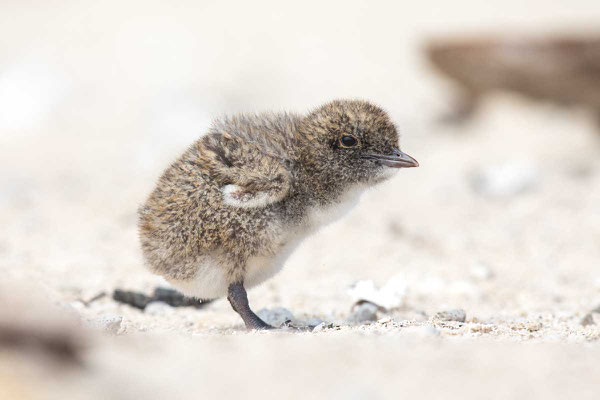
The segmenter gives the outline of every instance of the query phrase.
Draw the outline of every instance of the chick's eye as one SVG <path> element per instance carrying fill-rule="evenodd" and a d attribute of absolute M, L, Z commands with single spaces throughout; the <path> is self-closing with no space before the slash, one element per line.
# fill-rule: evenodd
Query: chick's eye
<path fill-rule="evenodd" d="M 345 135 L 340 138 L 340 142 L 343 147 L 352 147 L 357 145 L 358 144 L 358 140 L 353 136 Z"/>

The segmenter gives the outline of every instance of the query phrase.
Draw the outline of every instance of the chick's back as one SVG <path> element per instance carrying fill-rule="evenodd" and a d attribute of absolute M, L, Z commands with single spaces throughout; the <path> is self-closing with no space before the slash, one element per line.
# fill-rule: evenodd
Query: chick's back
<path fill-rule="evenodd" d="M 293 158 L 285 146 L 293 140 L 294 129 L 297 118 L 289 115 L 264 114 L 255 116 L 240 116 L 215 122 L 208 134 L 198 140 L 167 169 L 160 178 L 156 187 L 139 210 L 139 232 L 144 257 L 151 271 L 172 279 L 184 280 L 195 276 L 198 267 L 208 256 L 220 258 L 224 264 L 234 263 L 243 264 L 250 256 L 275 251 L 269 246 L 280 233 L 282 228 L 277 217 L 282 206 L 281 201 L 290 194 L 293 184 L 292 172 Z M 228 195 L 232 198 L 230 202 L 225 201 Z"/>

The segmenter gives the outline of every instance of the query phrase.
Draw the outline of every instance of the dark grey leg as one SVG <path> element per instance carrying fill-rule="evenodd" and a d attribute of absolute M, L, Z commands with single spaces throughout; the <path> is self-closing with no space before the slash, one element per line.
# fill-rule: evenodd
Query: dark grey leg
<path fill-rule="evenodd" d="M 250 309 L 246 291 L 242 283 L 232 283 L 228 289 L 228 299 L 233 309 L 240 315 L 248 329 L 274 329 L 274 327 L 264 322 Z"/>

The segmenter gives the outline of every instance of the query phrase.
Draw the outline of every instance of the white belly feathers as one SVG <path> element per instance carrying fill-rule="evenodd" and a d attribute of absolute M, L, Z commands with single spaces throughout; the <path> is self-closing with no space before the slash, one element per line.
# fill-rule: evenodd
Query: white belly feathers
<path fill-rule="evenodd" d="M 322 207 L 316 207 L 310 210 L 305 222 L 280 238 L 280 250 L 274 255 L 255 256 L 249 259 L 246 267 L 245 287 L 249 288 L 260 284 L 280 271 L 287 259 L 303 239 L 320 228 L 339 219 L 349 212 L 359 202 L 360 196 L 366 187 L 362 186 L 349 191 L 340 202 Z M 219 265 L 213 257 L 206 256 L 198 266 L 198 271 L 195 278 L 186 281 L 174 280 L 168 280 L 172 285 L 186 295 L 203 299 L 212 299 L 226 296 L 229 282 L 226 280 L 224 267 Z"/>

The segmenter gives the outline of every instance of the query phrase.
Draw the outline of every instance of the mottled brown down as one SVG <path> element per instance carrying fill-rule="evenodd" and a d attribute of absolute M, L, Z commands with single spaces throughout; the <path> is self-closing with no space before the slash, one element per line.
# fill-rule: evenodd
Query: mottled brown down
<path fill-rule="evenodd" d="M 305 115 L 268 113 L 255 115 L 240 115 L 216 121 L 208 133 L 190 146 L 188 150 L 166 169 L 155 188 L 139 211 L 139 232 L 144 256 L 150 270 L 171 280 L 183 281 L 198 279 L 198 266 L 209 256 L 218 262 L 229 282 L 244 282 L 248 258 L 259 256 L 274 257 L 286 243 L 283 238 L 290 232 L 306 228 L 309 213 L 313 210 L 340 202 L 345 193 L 356 187 L 372 185 L 385 179 L 388 168 L 376 160 L 361 158 L 366 153 L 392 154 L 398 145 L 397 129 L 383 110 L 365 101 L 333 101 Z M 237 206 L 224 203 L 224 189 L 230 185 L 238 185 L 232 199 L 254 206 Z M 354 148 L 344 148 L 339 141 L 342 135 L 351 135 L 359 141 Z"/>

